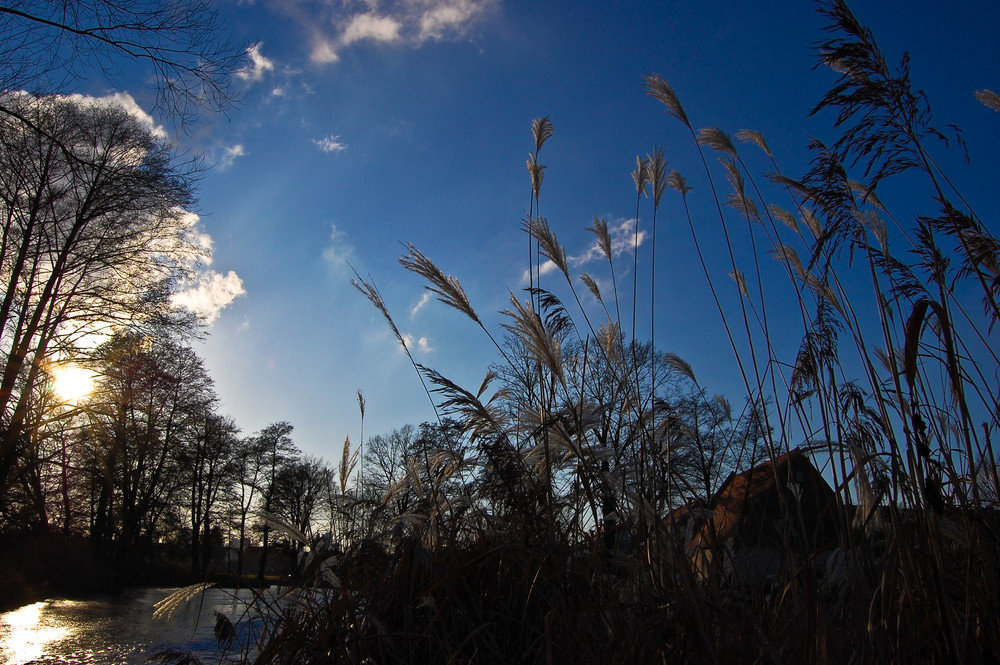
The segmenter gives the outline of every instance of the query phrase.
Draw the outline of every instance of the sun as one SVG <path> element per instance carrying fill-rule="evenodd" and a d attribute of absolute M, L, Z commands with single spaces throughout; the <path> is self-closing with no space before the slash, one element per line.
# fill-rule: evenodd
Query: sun
<path fill-rule="evenodd" d="M 88 395 L 93 390 L 94 373 L 89 370 L 73 365 L 64 365 L 53 368 L 54 389 L 59 398 L 68 403 L 75 403 Z"/>

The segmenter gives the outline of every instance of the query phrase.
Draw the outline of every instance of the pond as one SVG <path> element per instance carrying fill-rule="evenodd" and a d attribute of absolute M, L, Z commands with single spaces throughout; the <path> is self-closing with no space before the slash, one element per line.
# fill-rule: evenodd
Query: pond
<path fill-rule="evenodd" d="M 247 612 L 248 603 L 253 599 L 253 591 L 210 588 L 181 604 L 170 618 L 154 618 L 155 605 L 178 589 L 130 589 L 119 594 L 88 598 L 84 600 L 52 599 L 28 605 L 0 615 L 0 664 L 54 663 L 133 664 L 145 663 L 148 657 L 167 650 L 194 655 L 203 663 L 239 662 L 241 644 L 247 644 L 259 637 L 262 622 L 259 614 Z M 217 611 L 239 626 L 234 643 L 229 649 L 222 649 L 214 636 Z"/>

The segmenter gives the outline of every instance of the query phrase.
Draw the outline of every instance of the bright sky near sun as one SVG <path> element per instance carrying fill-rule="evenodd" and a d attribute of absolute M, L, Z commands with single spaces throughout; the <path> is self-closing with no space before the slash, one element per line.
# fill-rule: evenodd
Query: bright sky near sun
<path fill-rule="evenodd" d="M 204 117 L 192 135 L 176 139 L 183 149 L 203 152 L 211 165 L 200 186 L 200 227 L 214 248 L 213 274 L 187 297 L 217 313 L 208 339 L 196 347 L 210 370 L 223 406 L 247 435 L 279 419 L 293 423 L 295 443 L 306 452 L 334 459 L 348 434 L 356 442 L 360 427 L 356 390 L 367 399 L 365 436 L 435 418 L 421 384 L 379 313 L 350 285 L 351 265 L 377 285 L 416 359 L 475 391 L 497 352 L 472 322 L 428 297 L 420 280 L 395 263 L 411 242 L 461 283 L 495 335 L 510 294 L 524 295 L 527 241 L 520 227 L 530 200 L 525 161 L 533 147 L 531 120 L 548 114 L 555 129 L 539 158 L 546 166 L 540 208 L 570 255 L 573 269 L 610 283 L 605 263 L 592 250 L 594 236 L 585 231 L 596 214 L 627 235 L 635 217 L 634 159 L 662 145 L 670 165 L 689 179 L 696 220 L 712 206 L 700 161 L 687 132 L 642 89 L 643 75 L 658 72 L 672 84 L 694 126 L 761 130 L 786 173 L 799 176 L 807 169 L 809 137 L 831 137 L 831 115 L 808 116 L 835 75 L 814 68 L 813 44 L 823 37 L 821 18 L 807 0 L 760 1 L 554 2 L 487 0 L 221 0 L 220 9 L 236 39 L 254 44 L 250 66 L 238 75 L 244 103 L 226 117 Z M 994 0 L 852 2 L 857 15 L 873 29 L 891 63 L 911 51 L 913 80 L 928 94 L 938 124 L 954 123 L 965 129 L 972 167 L 965 166 L 956 150 L 941 153 L 986 221 L 997 219 L 993 175 L 999 172 L 1000 115 L 982 106 L 972 94 L 983 87 L 1000 91 L 1000 41 L 995 38 L 1000 5 Z M 656 344 L 690 361 L 703 386 L 740 402 L 741 387 L 687 229 L 679 196 L 668 190 L 658 223 Z M 144 109 L 152 105 L 146 80 L 115 82 Z M 650 228 L 641 216 L 640 274 L 648 280 Z M 621 257 L 619 283 L 631 285 L 631 257 Z M 708 260 L 722 283 L 728 270 L 721 256 Z M 799 344 L 800 328 L 789 335 L 790 357 Z M 88 95 L 108 94 L 96 77 Z M 640 337 L 648 337 L 648 316 L 640 314 Z"/>

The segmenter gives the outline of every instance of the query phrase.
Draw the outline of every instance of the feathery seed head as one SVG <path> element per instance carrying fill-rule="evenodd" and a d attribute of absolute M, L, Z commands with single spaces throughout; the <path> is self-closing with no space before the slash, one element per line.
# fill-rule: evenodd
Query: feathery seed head
<path fill-rule="evenodd" d="M 661 147 L 657 146 L 651 155 L 647 155 L 646 161 L 648 178 L 652 187 L 654 202 L 654 207 L 658 208 L 664 191 L 667 184 L 667 178 L 666 167 L 668 162 Z"/>
<path fill-rule="evenodd" d="M 791 229 L 797 233 L 800 231 L 794 215 L 788 211 L 776 205 L 772 204 L 767 206 L 769 213 L 775 218 L 779 220 Z"/>
<path fill-rule="evenodd" d="M 502 312 L 513 319 L 513 323 L 503 325 L 521 340 L 532 357 L 540 362 L 559 380 L 561 384 L 565 385 L 565 376 L 563 370 L 561 345 L 551 329 L 546 325 L 530 303 L 524 303 L 511 294 L 510 301 L 512 308 Z"/>
<path fill-rule="evenodd" d="M 727 178 L 735 191 L 726 198 L 727 205 L 737 210 L 746 218 L 752 220 L 759 221 L 760 217 L 758 210 L 754 201 L 747 196 L 745 190 L 745 181 L 735 161 L 730 158 L 720 158 L 727 171 Z"/>
<path fill-rule="evenodd" d="M 647 164 L 640 156 L 636 156 L 636 168 L 631 175 L 636 187 L 637 194 L 641 196 L 646 196 L 647 194 L 646 188 L 648 183 L 648 175 Z"/>
<path fill-rule="evenodd" d="M 884 220 L 878 214 L 877 210 L 854 210 L 854 216 L 867 230 L 873 234 L 878 242 L 883 253 L 887 253 L 888 249 L 888 230 Z"/>
<path fill-rule="evenodd" d="M 612 261 L 612 243 L 610 234 L 606 220 L 594 216 L 594 221 L 592 226 L 586 229 L 592 232 L 597 236 L 599 249 L 610 262 Z"/>
<path fill-rule="evenodd" d="M 368 299 L 383 316 L 395 336 L 402 346 L 405 352 L 409 354 L 405 341 L 389 312 L 380 293 L 374 283 L 367 282 L 359 275 L 352 265 L 351 268 L 354 273 L 355 277 L 351 279 L 351 284 Z"/>
<path fill-rule="evenodd" d="M 693 189 L 687 185 L 686 180 L 677 170 L 671 170 L 667 178 L 667 184 L 672 188 L 679 192 L 684 198 Z"/>
<path fill-rule="evenodd" d="M 587 286 L 598 302 L 603 304 L 603 300 L 600 291 L 599 286 L 594 278 L 587 273 L 585 273 L 580 276 L 581 281 Z"/>
<path fill-rule="evenodd" d="M 848 184 L 852 191 L 861 197 L 861 203 L 869 203 L 874 207 L 885 212 L 886 209 L 873 189 L 869 188 L 866 184 L 854 180 L 850 180 Z"/>
<path fill-rule="evenodd" d="M 532 132 L 535 140 L 536 150 L 535 149 L 536 156 L 544 144 L 553 134 L 553 126 L 548 115 L 532 120 Z"/>
<path fill-rule="evenodd" d="M 430 291 L 438 296 L 438 300 L 464 313 L 472 320 L 481 325 L 480 320 L 457 278 L 444 274 L 435 264 L 411 244 L 407 244 L 408 253 L 398 260 L 403 267 L 423 277 L 430 283 L 424 286 Z"/>
<path fill-rule="evenodd" d="M 619 356 L 618 350 L 622 341 L 621 328 L 615 323 L 610 321 L 597 330 L 597 340 L 609 361 L 613 364 L 617 363 Z"/>
<path fill-rule="evenodd" d="M 802 208 L 802 220 L 810 230 L 815 240 L 819 240 L 823 234 L 823 227 L 821 221 L 814 211 L 808 208 Z"/>
<path fill-rule="evenodd" d="M 737 284 L 740 291 L 743 296 L 749 299 L 749 295 L 747 287 L 744 273 L 738 270 L 734 270 L 729 273 L 729 275 Z"/>
<path fill-rule="evenodd" d="M 346 493 L 348 481 L 351 473 L 356 466 L 359 451 L 354 451 L 352 455 L 350 436 L 346 435 L 339 467 L 339 480 L 342 493 Z"/>
<path fill-rule="evenodd" d="M 538 198 L 541 184 L 544 178 L 544 171 L 546 166 L 537 162 L 536 154 L 530 154 L 526 164 L 527 169 L 530 175 L 533 195 Z"/>
<path fill-rule="evenodd" d="M 660 101 L 667 109 L 668 113 L 680 121 L 690 129 L 692 128 L 685 112 L 672 88 L 663 77 L 656 73 L 645 76 L 645 89 L 648 95 Z"/>
<path fill-rule="evenodd" d="M 713 397 L 713 401 L 719 405 L 722 409 L 726 419 L 728 420 L 732 415 L 732 407 L 728 399 L 724 396 L 716 393 Z"/>
<path fill-rule="evenodd" d="M 742 130 L 736 133 L 736 138 L 741 141 L 753 143 L 763 150 L 768 157 L 773 159 L 773 156 L 768 146 L 762 133 L 754 130 Z"/>
<path fill-rule="evenodd" d="M 558 244 L 555 234 L 551 230 L 545 218 L 539 218 L 534 220 L 530 220 L 528 224 L 528 230 L 531 236 L 537 240 L 541 253 L 555 264 L 568 280 L 570 279 L 568 264 L 565 248 Z"/>
<path fill-rule="evenodd" d="M 778 244 L 771 253 L 775 260 L 782 261 L 790 268 L 794 275 L 802 281 L 805 281 L 807 272 L 796 250 L 788 245 Z"/>
<path fill-rule="evenodd" d="M 981 103 L 995 111 L 1000 112 L 1000 95 L 988 89 L 975 91 L 975 96 Z"/>
<path fill-rule="evenodd" d="M 698 131 L 697 136 L 697 140 L 699 144 L 706 145 L 719 152 L 721 152 L 735 158 L 737 154 L 735 147 L 730 137 L 724 131 L 717 127 L 712 128 L 705 128 Z"/>
<path fill-rule="evenodd" d="M 676 371 L 688 378 L 697 385 L 697 381 L 692 366 L 686 361 L 674 352 L 669 352 L 664 356 L 664 360 L 667 365 Z"/>

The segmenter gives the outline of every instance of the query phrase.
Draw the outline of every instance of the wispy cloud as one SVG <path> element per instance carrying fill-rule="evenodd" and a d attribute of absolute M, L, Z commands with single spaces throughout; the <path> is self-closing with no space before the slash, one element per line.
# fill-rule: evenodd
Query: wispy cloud
<path fill-rule="evenodd" d="M 363 40 L 368 40 L 391 43 L 399 40 L 402 26 L 397 20 L 390 16 L 382 16 L 372 13 L 354 15 L 340 37 L 340 43 L 345 46 Z"/>
<path fill-rule="evenodd" d="M 318 64 L 330 64 L 338 61 L 339 57 L 336 51 L 337 45 L 335 41 L 320 33 L 314 29 L 312 39 L 312 46 L 310 56 L 310 60 Z"/>
<path fill-rule="evenodd" d="M 353 247 L 347 240 L 346 234 L 338 229 L 336 225 L 331 224 L 331 231 L 328 245 L 323 251 L 323 258 L 330 267 L 338 270 L 346 266 L 353 252 Z"/>
<path fill-rule="evenodd" d="M 616 257 L 631 253 L 637 246 L 642 246 L 647 236 L 646 231 L 640 230 L 636 236 L 635 219 L 625 219 L 609 225 L 609 232 L 612 243 L 612 256 Z M 589 247 L 579 254 L 567 257 L 569 264 L 576 268 L 580 268 L 595 261 L 606 262 L 607 258 L 600 249 L 599 243 L 595 240 Z M 558 269 L 552 261 L 546 260 L 538 269 L 542 276 Z M 530 276 L 526 269 L 521 277 L 523 283 L 529 282 Z"/>
<path fill-rule="evenodd" d="M 223 154 L 219 164 L 220 168 L 225 169 L 230 167 L 234 163 L 236 159 L 245 155 L 245 151 L 242 144 L 237 144 L 231 147 L 227 147 L 223 148 Z"/>
<path fill-rule="evenodd" d="M 429 40 L 465 39 L 471 29 L 499 5 L 500 0 L 391 0 L 380 2 L 372 0 L 345 0 L 339 3 L 329 3 L 318 0 L 301 0 L 293 13 L 299 18 L 310 38 L 310 59 L 318 64 L 333 63 L 339 60 L 338 51 L 362 41 L 418 46 Z"/>
<path fill-rule="evenodd" d="M 557 269 L 557 265 L 550 260 L 547 260 L 538 267 L 538 273 L 541 275 L 545 275 Z M 529 270 L 525 270 L 522 275 L 522 282 L 529 282 L 530 278 Z"/>
<path fill-rule="evenodd" d="M 248 83 L 252 83 L 260 81 L 266 73 L 274 70 L 274 65 L 273 61 L 263 55 L 260 50 L 261 44 L 262 43 L 258 42 L 248 48 L 247 54 L 250 59 L 250 63 L 245 67 L 235 72 L 235 76 Z"/>
<path fill-rule="evenodd" d="M 312 142 L 320 148 L 323 152 L 332 153 L 338 153 L 347 149 L 348 145 L 341 140 L 339 135 L 330 135 L 320 139 L 312 139 Z"/>
<path fill-rule="evenodd" d="M 197 251 L 195 256 L 190 257 L 191 267 L 199 265 L 210 265 L 212 261 L 212 254 L 214 242 L 210 235 L 200 227 L 200 215 L 186 210 L 181 217 L 181 222 L 184 229 L 182 240 L 196 247 Z"/>
<path fill-rule="evenodd" d="M 429 291 L 425 291 L 422 295 L 421 299 L 411 308 L 410 313 L 411 316 L 414 316 L 431 300 L 432 296 Z"/>
<path fill-rule="evenodd" d="M 445 1 L 426 3 L 426 10 L 420 15 L 419 24 L 419 40 L 436 39 L 442 39 L 449 34 L 460 34 L 464 26 L 486 9 L 489 3 L 472 0 L 449 0 Z"/>
<path fill-rule="evenodd" d="M 646 231 L 640 230 L 636 236 L 636 219 L 623 219 L 613 225 L 609 223 L 609 231 L 612 243 L 612 256 L 619 256 L 632 251 L 638 246 L 642 246 L 646 238 Z M 580 254 L 568 257 L 569 263 L 577 267 L 582 266 L 597 260 L 606 261 L 606 258 L 601 250 L 596 239 L 593 244 Z"/>
<path fill-rule="evenodd" d="M 175 307 L 185 308 L 192 312 L 207 324 L 212 324 L 218 318 L 222 310 L 245 292 L 242 280 L 234 271 L 230 271 L 225 275 L 210 270 L 200 274 L 195 280 L 180 291 L 172 296 L 171 301 Z"/>

